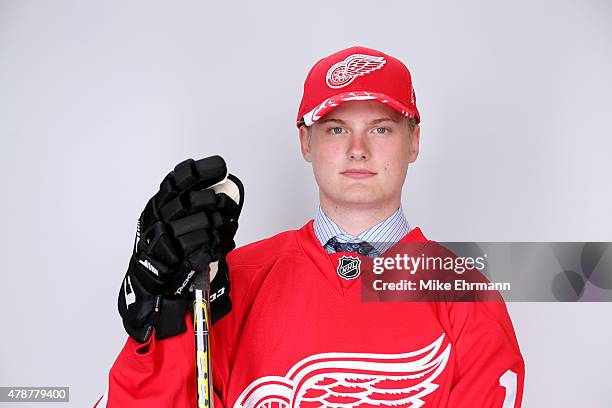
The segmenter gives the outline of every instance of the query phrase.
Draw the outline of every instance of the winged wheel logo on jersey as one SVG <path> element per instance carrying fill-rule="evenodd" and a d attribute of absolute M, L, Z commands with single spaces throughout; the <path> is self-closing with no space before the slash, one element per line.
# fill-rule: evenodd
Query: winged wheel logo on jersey
<path fill-rule="evenodd" d="M 266 408 L 274 406 L 280 408 L 314 408 L 324 407 L 341 408 L 374 407 L 389 408 L 393 407 L 418 408 L 425 404 L 423 398 L 435 391 L 440 386 L 433 381 L 444 371 L 450 355 L 451 346 L 448 342 L 442 351 L 444 333 L 439 338 L 426 347 L 413 352 L 397 354 L 343 353 L 325 353 L 313 355 L 302 360 L 293 366 L 285 376 L 265 376 L 254 381 L 244 389 L 233 408 Z"/>
<path fill-rule="evenodd" d="M 329 87 L 334 88 L 340 88 L 349 85 L 356 77 L 370 73 L 383 67 L 386 62 L 385 58 L 363 54 L 354 54 L 333 65 L 328 71 L 326 75 L 326 82 Z"/>
<path fill-rule="evenodd" d="M 338 260 L 338 265 L 337 272 L 339 276 L 343 278 L 348 280 L 357 278 L 360 274 L 360 267 L 361 261 L 358 257 L 348 256 L 342 255 Z"/>

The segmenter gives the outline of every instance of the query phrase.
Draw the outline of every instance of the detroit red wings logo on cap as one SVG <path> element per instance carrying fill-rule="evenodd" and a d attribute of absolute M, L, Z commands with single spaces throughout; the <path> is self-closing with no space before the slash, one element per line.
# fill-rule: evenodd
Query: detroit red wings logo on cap
<path fill-rule="evenodd" d="M 383 67 L 386 62 L 385 58 L 363 54 L 353 54 L 346 58 L 342 61 L 335 64 L 327 71 L 326 78 L 327 85 L 332 88 L 340 88 L 346 86 L 352 82 L 356 77 L 370 73 Z"/>
<path fill-rule="evenodd" d="M 390 407 L 419 408 L 425 404 L 423 398 L 435 391 L 440 385 L 433 382 L 445 369 L 451 350 L 450 342 L 442 349 L 445 337 L 443 333 L 439 338 L 427 346 L 417 351 L 401 354 L 345 353 L 326 353 L 313 355 L 300 361 L 291 368 L 286 376 L 265 376 L 254 381 L 244 390 L 236 401 L 234 408 L 317 408 L 324 407 L 343 408 L 366 407 Z"/>

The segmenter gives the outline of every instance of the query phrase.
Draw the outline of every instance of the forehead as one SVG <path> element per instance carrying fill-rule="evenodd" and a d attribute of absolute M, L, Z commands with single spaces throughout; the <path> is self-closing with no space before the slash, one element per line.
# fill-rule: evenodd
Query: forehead
<path fill-rule="evenodd" d="M 382 103 L 374 101 L 350 101 L 342 104 L 335 108 L 317 122 L 322 123 L 335 119 L 338 119 L 347 122 L 368 122 L 374 120 L 387 118 L 400 123 L 405 117 L 395 110 Z"/>

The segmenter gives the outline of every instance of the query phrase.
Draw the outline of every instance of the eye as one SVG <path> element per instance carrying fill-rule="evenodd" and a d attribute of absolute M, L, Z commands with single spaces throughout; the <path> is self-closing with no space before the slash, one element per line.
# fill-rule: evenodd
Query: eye
<path fill-rule="evenodd" d="M 390 130 L 388 128 L 384 127 L 377 127 L 375 130 L 376 133 L 379 134 L 385 134 L 389 133 Z"/>
<path fill-rule="evenodd" d="M 339 127 L 331 127 L 328 131 L 333 135 L 338 135 L 342 133 L 343 132 L 343 128 Z"/>

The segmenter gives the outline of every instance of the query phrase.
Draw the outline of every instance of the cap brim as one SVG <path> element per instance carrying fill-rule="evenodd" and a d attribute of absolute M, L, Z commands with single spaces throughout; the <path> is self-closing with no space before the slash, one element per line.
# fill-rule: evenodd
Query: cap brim
<path fill-rule="evenodd" d="M 304 115 L 298 125 L 303 124 L 310 126 L 335 108 L 343 103 L 351 101 L 378 101 L 392 108 L 408 118 L 416 117 L 420 123 L 420 118 L 417 110 L 407 107 L 393 98 L 383 94 L 364 91 L 353 91 L 335 95 L 327 99 L 312 110 Z"/>

